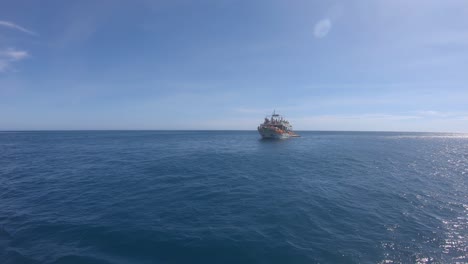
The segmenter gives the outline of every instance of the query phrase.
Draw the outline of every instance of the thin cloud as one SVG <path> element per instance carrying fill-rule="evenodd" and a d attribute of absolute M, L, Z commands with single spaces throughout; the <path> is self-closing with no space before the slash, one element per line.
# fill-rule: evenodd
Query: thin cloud
<path fill-rule="evenodd" d="M 1 21 L 0 19 L 0 26 L 6 27 L 8 28 L 17 30 L 22 32 L 25 33 L 32 35 L 36 35 L 38 34 L 34 32 L 16 24 L 8 21 Z"/>
<path fill-rule="evenodd" d="M 7 61 L 0 59 L 0 73 L 5 72 L 9 67 L 9 63 Z"/>
<path fill-rule="evenodd" d="M 334 4 L 336 5 L 332 5 L 324 15 L 323 14 L 324 18 L 316 22 L 314 28 L 314 36 L 319 39 L 327 36 L 331 30 L 334 22 L 336 22 L 342 15 L 344 11 L 344 7 L 343 4 Z"/>
<path fill-rule="evenodd" d="M 11 64 L 18 61 L 22 60 L 28 57 L 29 55 L 30 54 L 26 51 L 22 50 L 17 50 L 13 48 L 9 48 L 4 50 L 0 50 L 0 73 L 5 72 L 11 68 Z"/>
<path fill-rule="evenodd" d="M 27 51 L 12 49 L 14 48 L 10 48 L 2 51 L 0 51 L 0 56 L 12 61 L 17 61 L 25 58 L 28 56 L 28 52 Z"/>
<path fill-rule="evenodd" d="M 315 24 L 314 31 L 314 36 L 317 38 L 322 38 L 326 36 L 330 31 L 332 27 L 332 23 L 330 19 L 326 18 L 319 21 Z"/>
<path fill-rule="evenodd" d="M 426 132 L 430 131 L 445 132 L 467 131 L 468 113 L 461 112 L 457 113 L 446 113 L 434 111 L 421 111 L 420 113 L 410 112 L 397 114 L 377 113 L 369 113 L 349 115 L 344 114 L 330 115 L 313 115 L 294 118 L 290 119 L 296 130 L 332 130 L 365 131 L 421 131 Z"/>

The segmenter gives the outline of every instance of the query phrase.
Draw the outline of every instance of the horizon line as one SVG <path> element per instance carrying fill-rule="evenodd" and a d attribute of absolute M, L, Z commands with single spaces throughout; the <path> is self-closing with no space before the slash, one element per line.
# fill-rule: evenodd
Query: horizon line
<path fill-rule="evenodd" d="M 252 132 L 257 131 L 256 129 L 252 130 L 242 129 L 37 129 L 17 130 L 11 129 L 13 130 L 0 130 L 0 134 L 2 132 L 113 132 L 122 132 L 155 131 L 164 131 L 168 132 L 172 131 L 193 132 L 220 132 L 224 131 L 229 132 Z M 293 130 L 299 132 L 359 132 L 364 133 L 368 132 L 381 133 L 441 133 L 464 134 L 468 134 L 468 132 L 451 132 L 429 131 L 398 131 L 394 130 L 390 131 L 380 130 Z"/>

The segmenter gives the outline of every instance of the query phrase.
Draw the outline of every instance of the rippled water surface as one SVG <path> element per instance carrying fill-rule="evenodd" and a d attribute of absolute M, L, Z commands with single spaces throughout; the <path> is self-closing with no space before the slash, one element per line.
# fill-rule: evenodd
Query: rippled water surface
<path fill-rule="evenodd" d="M 468 263 L 468 136 L 461 134 L 302 132 L 300 138 L 277 141 L 260 140 L 256 132 L 203 132 L 159 131 L 89 132 L 0 132 L 0 263 Z"/>

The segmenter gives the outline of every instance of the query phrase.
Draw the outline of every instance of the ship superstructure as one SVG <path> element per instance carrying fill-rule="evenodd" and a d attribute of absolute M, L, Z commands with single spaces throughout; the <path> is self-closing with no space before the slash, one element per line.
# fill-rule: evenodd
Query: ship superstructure
<path fill-rule="evenodd" d="M 291 124 L 284 118 L 278 114 L 274 111 L 272 115 L 266 117 L 263 123 L 258 126 L 258 131 L 263 138 L 281 139 L 285 138 L 294 137 L 298 137 L 298 135 L 293 132 Z"/>

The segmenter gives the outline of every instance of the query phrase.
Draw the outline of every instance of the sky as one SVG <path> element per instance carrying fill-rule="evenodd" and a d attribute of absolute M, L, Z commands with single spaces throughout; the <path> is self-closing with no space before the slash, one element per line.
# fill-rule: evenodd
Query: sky
<path fill-rule="evenodd" d="M 31 1 L 0 1 L 0 130 L 149 129 L 229 129 L 254 130 L 273 109 L 288 118 L 296 130 L 409 131 L 468 132 L 468 0 L 343 0 L 339 1 L 297 0 L 280 0 L 120 1 Z"/>

